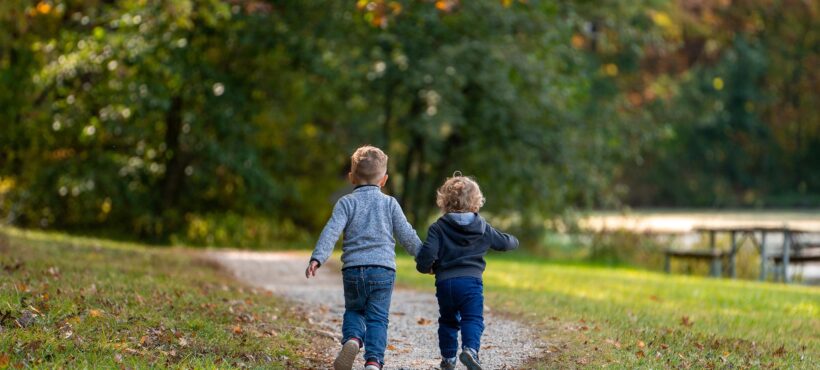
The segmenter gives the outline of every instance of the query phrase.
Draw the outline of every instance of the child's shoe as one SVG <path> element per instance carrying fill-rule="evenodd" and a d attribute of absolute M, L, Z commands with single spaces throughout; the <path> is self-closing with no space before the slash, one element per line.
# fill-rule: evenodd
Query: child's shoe
<path fill-rule="evenodd" d="M 342 348 L 336 358 L 334 362 L 334 370 L 351 370 L 353 366 L 356 356 L 357 356 L 361 346 L 360 341 L 354 338 L 351 338 L 344 343 Z"/>
<path fill-rule="evenodd" d="M 382 366 L 380 362 L 374 359 L 371 359 L 366 362 L 364 370 L 381 370 Z"/>
<path fill-rule="evenodd" d="M 457 358 L 455 357 L 451 357 L 453 358 L 443 358 L 440 364 L 440 369 L 443 370 L 451 370 L 456 368 Z"/>
<path fill-rule="evenodd" d="M 463 347 L 462 351 L 459 357 L 460 361 L 466 366 L 468 370 L 482 370 L 482 369 L 478 354 L 475 350 L 468 347 Z"/>

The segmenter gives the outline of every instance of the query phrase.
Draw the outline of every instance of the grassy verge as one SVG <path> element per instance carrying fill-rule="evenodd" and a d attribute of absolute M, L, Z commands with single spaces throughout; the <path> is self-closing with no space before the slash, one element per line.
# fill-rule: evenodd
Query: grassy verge
<path fill-rule="evenodd" d="M 534 365 L 538 368 L 602 366 L 656 368 L 678 367 L 711 368 L 811 368 L 820 360 L 820 288 L 668 275 L 630 269 L 554 264 L 545 260 L 517 254 L 490 256 L 485 277 L 485 290 L 488 303 L 508 314 L 527 319 L 538 327 L 541 335 L 553 345 Z M 401 257 L 399 261 L 399 283 L 426 289 L 433 289 L 433 277 L 415 274 L 411 258 Z"/>
<path fill-rule="evenodd" d="M 193 254 L 181 249 L 148 249 L 137 245 L 0 228 L 0 367 L 136 368 L 157 367 L 193 368 L 234 367 L 299 368 L 313 366 L 303 358 L 315 357 L 297 349 L 311 347 L 309 335 L 298 329 L 302 322 L 278 300 L 269 294 L 242 286 L 212 265 Z"/>

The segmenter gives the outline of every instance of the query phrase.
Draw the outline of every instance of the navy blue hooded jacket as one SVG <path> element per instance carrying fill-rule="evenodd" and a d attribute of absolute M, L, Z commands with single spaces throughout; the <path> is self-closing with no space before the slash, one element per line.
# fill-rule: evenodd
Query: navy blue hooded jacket
<path fill-rule="evenodd" d="M 481 278 L 486 265 L 484 258 L 490 248 L 499 251 L 506 251 L 518 248 L 519 242 L 515 237 L 498 231 L 488 224 L 478 213 L 469 224 L 460 224 L 452 214 L 445 214 L 429 227 L 426 240 L 416 256 L 417 271 L 424 273 L 435 272 L 437 281 L 456 277 L 467 276 Z"/>

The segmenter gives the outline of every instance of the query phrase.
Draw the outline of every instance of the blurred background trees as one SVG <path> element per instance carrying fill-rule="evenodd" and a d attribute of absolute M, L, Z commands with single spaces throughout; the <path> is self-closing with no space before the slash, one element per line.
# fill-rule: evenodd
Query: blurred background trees
<path fill-rule="evenodd" d="M 625 1 L 369 1 L 347 2 L 223 0 L 9 1 L 0 3 L 0 208 L 10 224 L 201 244 L 267 246 L 281 240 L 304 241 L 324 223 L 334 199 L 346 190 L 345 177 L 351 151 L 365 142 L 383 147 L 390 156 L 388 192 L 396 196 L 420 231 L 434 213 L 434 188 L 456 169 L 478 178 L 488 197 L 486 212 L 522 231 L 538 231 L 547 219 L 578 209 L 642 206 L 751 207 L 816 206 L 820 205 L 820 124 L 818 120 L 818 4 L 804 1 L 657 0 Z"/>

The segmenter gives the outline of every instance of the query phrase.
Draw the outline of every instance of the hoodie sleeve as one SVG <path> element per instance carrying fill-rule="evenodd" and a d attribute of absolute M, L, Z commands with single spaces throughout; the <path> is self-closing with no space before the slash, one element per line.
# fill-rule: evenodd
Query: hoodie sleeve
<path fill-rule="evenodd" d="M 425 273 L 430 273 L 438 257 L 440 244 L 439 229 L 434 224 L 429 227 L 426 240 L 421 247 L 416 257 L 416 266 L 418 272 Z"/>
<path fill-rule="evenodd" d="M 391 215 L 393 231 L 395 236 L 409 254 L 413 256 L 416 256 L 422 243 L 415 230 L 409 223 L 406 218 L 401 207 L 398 203 L 395 198 L 392 198 L 392 215 Z"/>
<path fill-rule="evenodd" d="M 493 250 L 500 251 L 509 251 L 515 249 L 519 246 L 519 241 L 512 235 L 500 232 L 488 224 L 487 227 L 489 233 L 491 237 L 491 243 L 490 245 Z"/>

